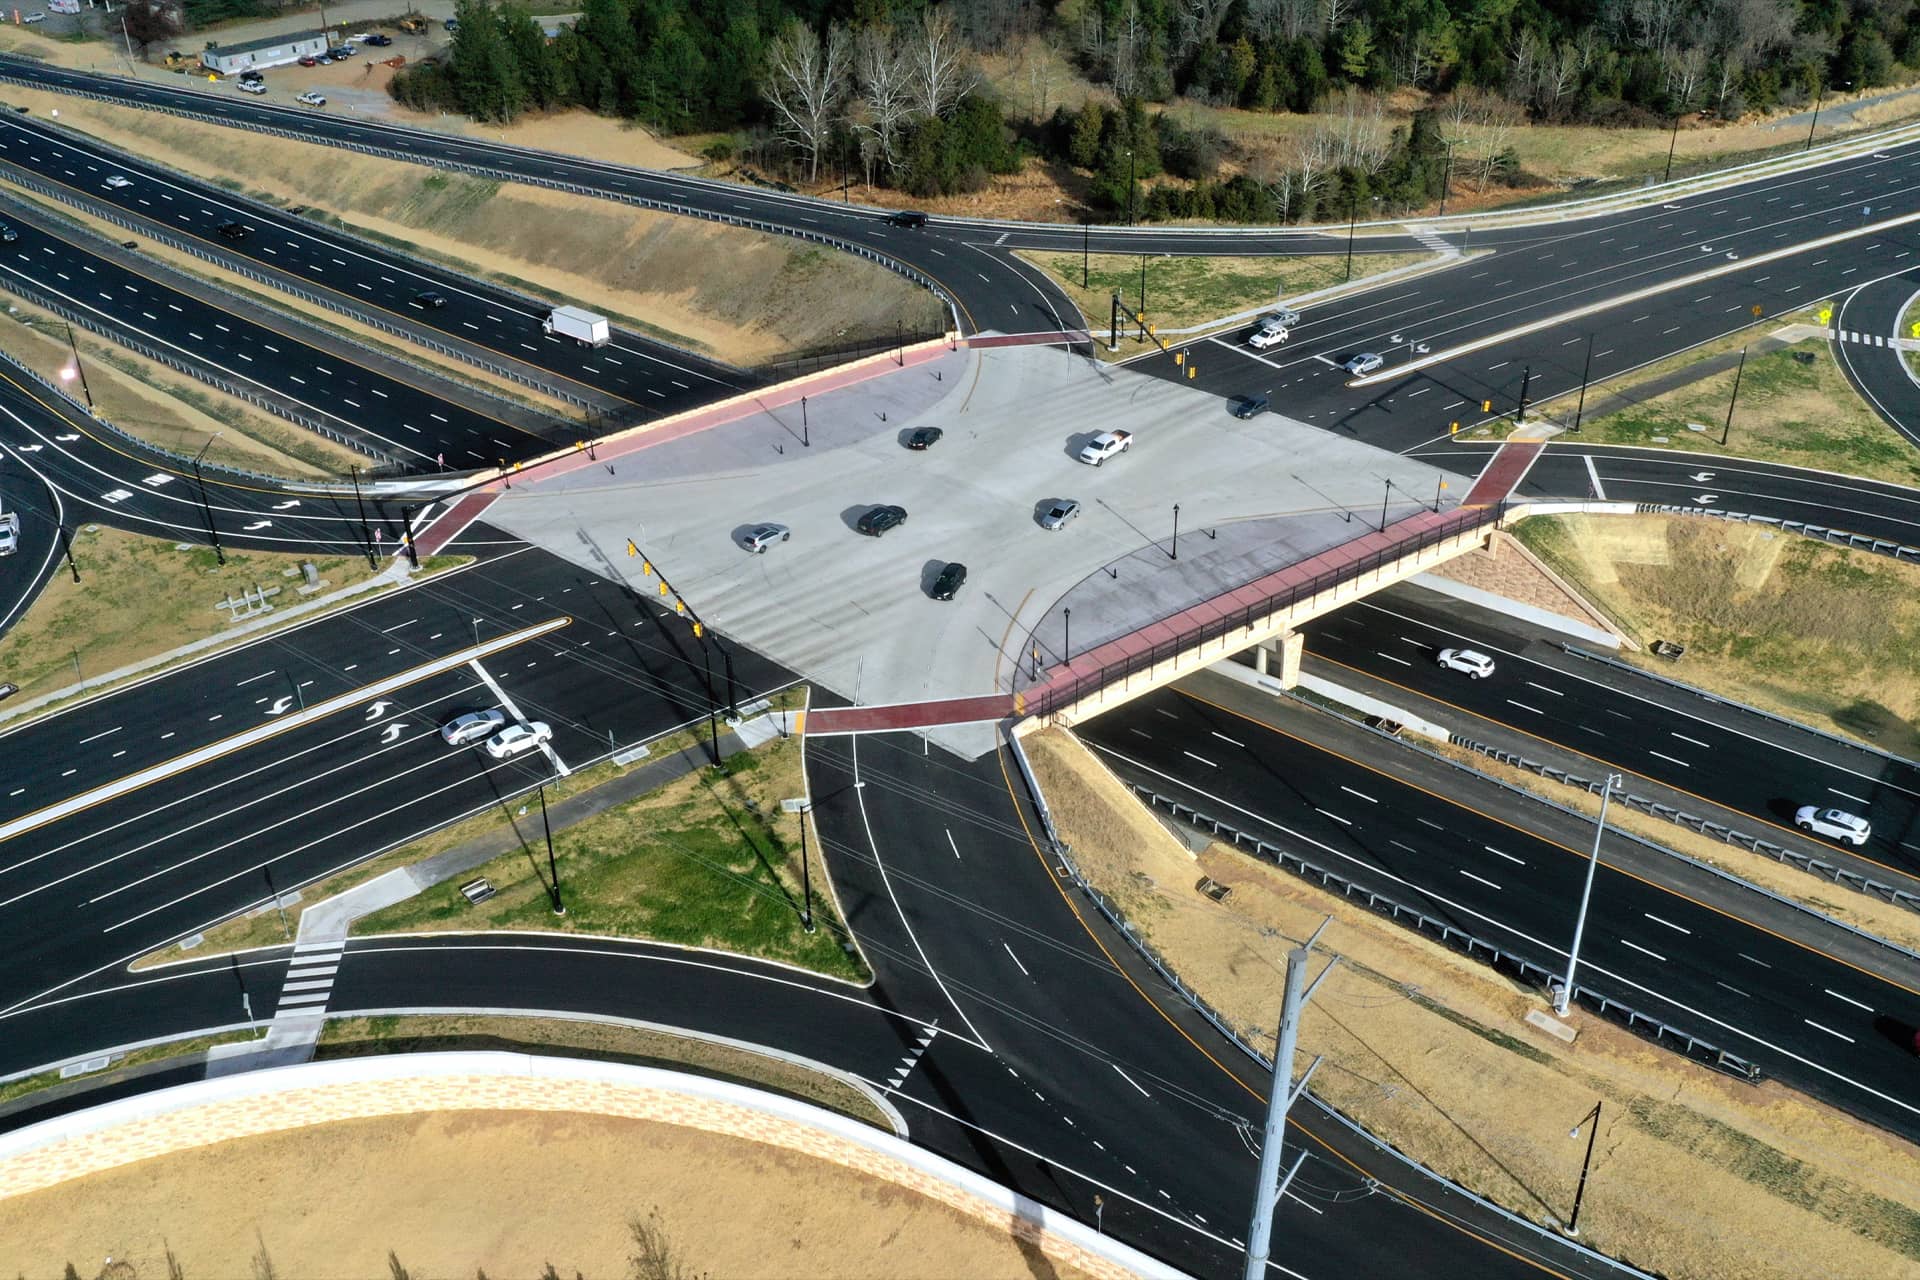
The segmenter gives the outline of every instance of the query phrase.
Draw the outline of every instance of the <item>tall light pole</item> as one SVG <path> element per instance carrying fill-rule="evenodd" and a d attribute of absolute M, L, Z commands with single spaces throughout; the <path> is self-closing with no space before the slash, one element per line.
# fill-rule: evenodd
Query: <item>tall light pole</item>
<path fill-rule="evenodd" d="M 1296 1085 L 1291 1072 L 1302 1010 L 1337 963 L 1337 956 L 1309 986 L 1305 981 L 1310 952 L 1331 919 L 1327 919 L 1302 946 L 1288 953 L 1283 992 L 1283 1006 L 1278 1035 L 1255 1196 L 1248 1233 L 1243 1277 L 1247 1280 L 1266 1280 L 1274 1208 L 1309 1154 L 1303 1149 L 1283 1178 L 1280 1169 L 1282 1139 L 1290 1106 L 1303 1094 L 1321 1060 L 1316 1056 Z"/>
<path fill-rule="evenodd" d="M 1083 289 L 1089 288 L 1090 262 L 1090 230 L 1091 218 L 1083 214 L 1082 218 L 1083 230 Z"/>
<path fill-rule="evenodd" d="M 358 467 L 356 463 L 351 467 L 353 488 L 359 515 L 363 543 L 365 547 L 370 569 L 378 569 L 377 558 L 373 546 L 371 533 L 358 480 Z"/>
<path fill-rule="evenodd" d="M 1586 918 L 1595 876 L 1611 793 L 1622 781 L 1622 774 L 1608 774 L 1604 785 L 1602 802 L 1580 902 L 1566 976 L 1555 996 L 1555 1013 L 1564 1018 L 1569 1012 Z"/>
<path fill-rule="evenodd" d="M 210 447 L 225 431 L 218 431 L 209 437 L 193 461 L 193 466 L 207 530 L 212 545 L 216 553 L 217 563 L 224 567 L 224 554 L 218 536 L 207 495 L 201 468 L 202 460 Z"/>
<path fill-rule="evenodd" d="M 1172 507 L 1172 539 L 1170 559 L 1177 561 L 1178 518 L 1180 509 L 1179 504 L 1175 503 Z"/>
<path fill-rule="evenodd" d="M 1443 171 L 1443 184 L 1439 208 L 1437 216 L 1444 217 L 1447 200 L 1449 195 L 1450 177 L 1453 149 L 1457 143 L 1458 139 L 1442 139 L 1447 151 Z"/>
<path fill-rule="evenodd" d="M 1128 224 L 1130 228 L 1135 225 L 1135 163 L 1133 150 L 1130 146 L 1126 151 L 1129 161 L 1128 213 Z"/>
<path fill-rule="evenodd" d="M 807 933 L 813 933 L 816 929 L 811 910 L 810 872 L 807 835 L 807 828 L 812 806 L 811 797 L 803 799 L 799 816 L 801 833 L 801 846 L 803 889 L 803 925 Z"/>
<path fill-rule="evenodd" d="M 1590 333 L 1587 348 L 1575 420 L 1571 430 L 1576 433 L 1580 432 L 1584 408 L 1584 399 L 1590 375 L 1595 333 Z"/>
<path fill-rule="evenodd" d="M 1813 141 L 1821 103 L 1824 92 L 1824 80 L 1817 88 L 1816 99 L 1809 128 L 1809 132 L 1803 150 L 1810 150 Z M 1839 82 L 1838 87 L 1843 89 L 1850 87 L 1851 82 Z"/>
<path fill-rule="evenodd" d="M 1721 445 L 1726 447 L 1730 434 L 1730 429 L 1744 368 L 1744 363 L 1747 353 L 1747 348 L 1743 346 L 1737 368 L 1722 436 Z"/>
<path fill-rule="evenodd" d="M 69 380 L 75 377 L 79 380 L 87 406 L 91 412 L 94 406 L 78 350 L 71 324 L 63 321 L 65 325 L 73 360 L 71 371 L 62 370 L 63 379 Z"/>
<path fill-rule="evenodd" d="M 1357 219 L 1357 192 L 1350 190 L 1350 218 L 1349 237 L 1347 245 L 1345 274 L 1344 281 L 1351 281 L 1351 275 L 1355 226 Z"/>
<path fill-rule="evenodd" d="M 1677 110 L 1674 117 L 1670 146 L 1662 182 L 1670 181 L 1671 169 L 1677 144 L 1677 134 L 1684 110 L 1684 104 L 1681 104 L 1681 109 Z"/>
<path fill-rule="evenodd" d="M 1588 1128 L 1588 1141 L 1580 1175 L 1578 1180 L 1575 1199 L 1567 1228 L 1567 1235 L 1578 1236 L 1577 1224 L 1583 1201 L 1600 1120 L 1603 1102 L 1597 1100 L 1595 1106 L 1569 1133 L 1569 1138 L 1577 1138 L 1582 1127 Z"/>
<path fill-rule="evenodd" d="M 550 893 L 553 915 L 565 917 L 566 909 L 563 903 L 557 872 L 557 864 L 552 839 L 547 807 L 544 794 L 544 781 L 539 785 L 539 800 L 547 850 L 549 857 L 550 881 Z"/>

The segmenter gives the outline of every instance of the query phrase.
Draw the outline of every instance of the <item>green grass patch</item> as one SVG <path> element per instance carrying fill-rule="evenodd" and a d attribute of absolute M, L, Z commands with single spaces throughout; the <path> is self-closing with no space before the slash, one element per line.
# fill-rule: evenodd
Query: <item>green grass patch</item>
<path fill-rule="evenodd" d="M 702 769 L 637 800 L 552 834 L 565 917 L 552 913 L 545 843 L 537 810 L 508 817 L 523 846 L 477 869 L 495 885 L 496 895 L 475 906 L 451 882 L 365 917 L 354 925 L 356 935 L 448 929 L 514 929 L 605 934 L 714 948 L 779 960 L 850 980 L 863 980 L 865 971 L 844 949 L 830 903 L 815 893 L 816 932 L 806 933 L 800 923 L 799 819 L 780 810 L 780 799 L 804 794 L 799 740 L 777 739 L 750 753 L 737 753 L 718 769 Z"/>
<path fill-rule="evenodd" d="M 1342 283 L 1347 277 L 1345 255 L 1301 257 L 1161 257 L 1145 256 L 1145 308 L 1149 321 L 1160 328 L 1183 328 Z M 1041 268 L 1072 297 L 1096 332 L 1104 330 L 1110 321 L 1112 295 L 1117 292 L 1127 307 L 1138 307 L 1141 298 L 1142 258 L 1137 255 L 1091 255 L 1019 251 L 1019 256 Z M 1418 260 L 1421 254 L 1357 254 L 1353 260 L 1351 279 L 1356 280 Z"/>
<path fill-rule="evenodd" d="M 215 1035 L 188 1038 L 136 1049 L 116 1059 L 108 1069 L 64 1080 L 57 1069 L 40 1073 L 0 1085 L 0 1105 L 11 1103 L 21 1098 L 66 1084 L 99 1080 L 131 1068 L 165 1060 L 190 1058 L 218 1045 L 241 1042 L 260 1038 L 253 1032 L 236 1030 Z"/>

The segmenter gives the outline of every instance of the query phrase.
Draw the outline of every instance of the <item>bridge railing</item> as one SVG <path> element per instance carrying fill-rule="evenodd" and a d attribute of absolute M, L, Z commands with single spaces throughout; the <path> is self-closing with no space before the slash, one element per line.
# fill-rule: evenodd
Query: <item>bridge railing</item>
<path fill-rule="evenodd" d="M 1026 710 L 1029 715 L 1049 715 L 1168 661 L 1189 650 L 1238 630 L 1250 633 L 1256 624 L 1286 609 L 1452 539 L 1497 525 L 1507 511 L 1506 502 L 1451 511 L 1438 523 L 1402 536 L 1357 560 L 1321 572 L 1219 616 L 1190 625 L 1173 636 L 1087 672 L 1052 681 L 1026 694 Z"/>

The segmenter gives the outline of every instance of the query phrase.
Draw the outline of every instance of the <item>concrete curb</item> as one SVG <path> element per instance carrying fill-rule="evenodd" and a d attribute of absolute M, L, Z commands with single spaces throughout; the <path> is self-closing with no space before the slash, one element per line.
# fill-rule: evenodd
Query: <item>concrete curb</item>
<path fill-rule="evenodd" d="M 18 1194 L 159 1154 L 203 1145 L 220 1107 L 245 1117 L 226 1137 L 289 1130 L 338 1118 L 479 1109 L 592 1111 L 599 1100 L 606 1114 L 631 1113 L 615 1104 L 666 1101 L 685 1123 L 827 1158 L 873 1176 L 886 1177 L 888 1167 L 908 1177 L 894 1179 L 987 1224 L 993 1224 L 1101 1277 L 1137 1276 L 1177 1280 L 1183 1274 L 1068 1217 L 930 1152 L 820 1107 L 727 1082 L 631 1065 L 506 1053 L 462 1052 L 402 1055 L 292 1066 L 182 1085 L 56 1118 L 0 1137 L 0 1194 Z M 59 1161 L 59 1146 L 90 1142 L 100 1148 L 89 1159 Z M 294 1105 L 275 1116 L 271 1102 L 277 1099 Z M 705 1110 L 712 1124 L 700 1125 L 691 1113 Z M 671 1124 L 675 1116 L 640 1116 Z M 180 1140 L 164 1141 L 168 1129 Z"/>

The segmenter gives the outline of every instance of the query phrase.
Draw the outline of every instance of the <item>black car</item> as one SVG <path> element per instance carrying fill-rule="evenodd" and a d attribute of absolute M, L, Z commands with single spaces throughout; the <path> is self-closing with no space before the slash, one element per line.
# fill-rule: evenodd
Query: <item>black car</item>
<path fill-rule="evenodd" d="M 220 224 L 218 228 L 219 235 L 229 240 L 237 242 L 245 239 L 250 233 L 251 228 L 245 224 L 236 220 L 230 220 Z"/>
<path fill-rule="evenodd" d="M 937 577 L 930 590 L 930 595 L 933 600 L 948 601 L 953 600 L 957 592 L 965 583 L 967 576 L 967 569 L 965 565 L 957 562 L 949 562 Z"/>
<path fill-rule="evenodd" d="M 416 294 L 413 300 L 414 304 L 423 308 L 436 309 L 444 307 L 447 303 L 447 299 L 442 295 L 433 291 L 423 291 Z"/>
<path fill-rule="evenodd" d="M 377 47 L 387 47 L 393 43 L 391 37 L 382 34 L 376 33 L 368 36 L 364 43 Z"/>
<path fill-rule="evenodd" d="M 886 217 L 885 221 L 890 225 L 909 228 L 923 228 L 928 225 L 929 219 L 927 214 L 917 211 L 904 210 L 893 212 Z"/>
<path fill-rule="evenodd" d="M 904 508 L 892 505 L 881 505 L 873 508 L 860 517 L 856 524 L 857 531 L 865 535 L 879 537 L 887 531 L 905 523 L 908 513 Z"/>
<path fill-rule="evenodd" d="M 1232 412 L 1236 418 L 1249 419 L 1267 411 L 1270 406 L 1269 397 L 1264 395 L 1251 395 L 1239 398 L 1235 403 Z"/>
<path fill-rule="evenodd" d="M 0 242 L 12 243 L 18 240 L 18 232 L 10 226 L 0 225 Z"/>
<path fill-rule="evenodd" d="M 238 80 L 242 83 L 259 83 L 264 81 L 263 74 L 256 70 L 248 70 L 240 73 Z"/>
<path fill-rule="evenodd" d="M 911 450 L 924 451 L 940 440 L 943 434 L 941 428 L 923 427 L 912 431 L 906 441 L 906 447 Z"/>

